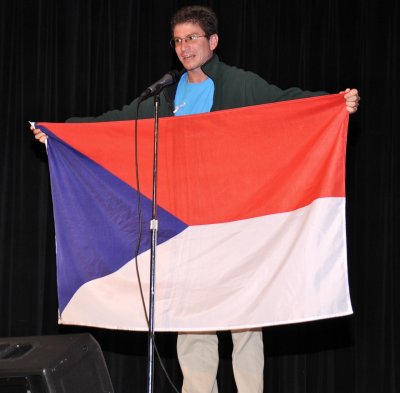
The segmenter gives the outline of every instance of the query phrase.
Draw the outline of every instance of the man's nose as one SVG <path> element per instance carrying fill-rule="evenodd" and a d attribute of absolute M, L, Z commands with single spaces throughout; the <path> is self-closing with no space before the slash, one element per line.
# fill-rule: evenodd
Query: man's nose
<path fill-rule="evenodd" d="M 188 40 L 183 39 L 179 45 L 180 45 L 181 50 L 186 50 L 189 46 L 188 42 L 186 41 Z"/>

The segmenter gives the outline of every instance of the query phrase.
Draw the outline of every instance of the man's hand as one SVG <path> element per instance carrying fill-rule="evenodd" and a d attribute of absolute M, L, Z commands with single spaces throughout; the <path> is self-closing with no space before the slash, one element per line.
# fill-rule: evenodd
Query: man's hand
<path fill-rule="evenodd" d="M 357 89 L 352 89 L 348 88 L 344 91 L 340 92 L 341 93 L 345 93 L 344 95 L 345 103 L 347 111 L 351 114 L 354 114 L 357 110 L 359 105 L 360 97 Z"/>
<path fill-rule="evenodd" d="M 48 136 L 45 134 L 39 129 L 37 129 L 32 126 L 31 125 L 31 130 L 32 130 L 35 137 L 39 142 L 43 143 L 47 140 Z"/>

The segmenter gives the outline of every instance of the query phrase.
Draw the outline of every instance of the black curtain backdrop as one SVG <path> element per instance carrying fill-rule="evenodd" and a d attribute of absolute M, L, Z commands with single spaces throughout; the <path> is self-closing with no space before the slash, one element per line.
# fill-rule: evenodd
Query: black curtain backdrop
<path fill-rule="evenodd" d="M 298 86 L 305 89 L 338 92 L 347 87 L 357 87 L 362 97 L 360 109 L 350 120 L 347 162 L 347 225 L 350 283 L 354 315 L 344 318 L 264 329 L 266 365 L 265 372 L 265 391 L 277 393 L 391 393 L 400 392 L 400 385 L 399 202 L 399 126 L 398 122 L 399 94 L 399 3 L 395 0 L 356 0 L 349 2 L 330 0 L 199 1 L 195 3 L 213 6 L 220 19 L 220 42 L 218 53 L 224 62 L 257 72 L 270 82 L 284 88 Z M 170 69 L 180 67 L 169 44 L 169 18 L 178 7 L 195 2 L 142 0 L 5 0 L 0 3 L 0 94 L 1 148 L 0 263 L 0 337 L 81 332 L 91 332 L 99 342 L 104 352 L 116 392 L 137 392 L 146 390 L 147 334 L 58 326 L 55 263 L 54 233 L 47 161 L 44 147 L 33 139 L 27 120 L 63 122 L 67 117 L 99 114 L 108 109 L 121 107 Z M 159 350 L 173 381 L 180 387 L 182 378 L 176 357 L 175 334 L 157 334 Z M 231 342 L 229 334 L 221 333 L 221 359 L 218 379 L 220 392 L 234 392 L 235 388 L 230 361 Z M 155 391 L 173 392 L 156 362 Z"/>

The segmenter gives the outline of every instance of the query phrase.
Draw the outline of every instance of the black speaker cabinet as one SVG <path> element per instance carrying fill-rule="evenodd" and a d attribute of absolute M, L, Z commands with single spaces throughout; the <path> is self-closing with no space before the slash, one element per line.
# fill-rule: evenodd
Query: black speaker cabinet
<path fill-rule="evenodd" d="M 96 340 L 89 334 L 70 334 L 65 335 L 1 338 L 0 339 L 0 393 L 112 393 L 113 389 L 106 364 L 100 347 Z"/>

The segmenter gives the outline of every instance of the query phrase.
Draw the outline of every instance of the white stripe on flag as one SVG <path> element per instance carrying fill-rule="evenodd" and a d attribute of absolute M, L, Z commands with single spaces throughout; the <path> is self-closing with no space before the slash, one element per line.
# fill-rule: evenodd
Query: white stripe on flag
<path fill-rule="evenodd" d="M 276 214 L 229 223 L 189 227 L 182 233 L 157 248 L 155 326 L 156 331 L 197 331 L 238 329 L 292 323 L 352 314 L 348 285 L 344 198 L 323 198 L 315 201 L 310 205 L 292 212 Z M 129 330 L 147 330 L 138 289 L 134 261 L 130 261 L 118 271 L 110 275 L 87 283 L 78 290 L 65 309 L 60 318 L 60 323 L 83 325 Z M 145 299 L 148 302 L 149 273 L 149 251 L 140 256 L 139 262 Z"/>

